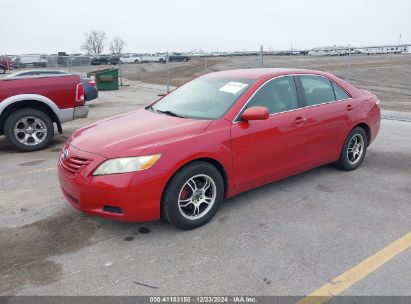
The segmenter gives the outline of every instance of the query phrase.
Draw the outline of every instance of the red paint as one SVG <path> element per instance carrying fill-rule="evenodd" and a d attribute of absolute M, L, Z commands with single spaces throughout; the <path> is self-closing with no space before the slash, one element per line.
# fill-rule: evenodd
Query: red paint
<path fill-rule="evenodd" d="M 21 94 L 37 94 L 46 97 L 52 101 L 61 109 L 72 108 L 83 105 L 85 101 L 76 101 L 77 85 L 82 82 L 78 75 L 63 75 L 65 76 L 51 77 L 39 77 L 15 79 L 11 78 L 10 79 L 6 78 L 0 80 L 0 102 L 10 97 Z"/>
<path fill-rule="evenodd" d="M 379 130 L 381 117 L 379 102 L 374 95 L 360 90 L 328 73 L 304 70 L 266 69 L 226 71 L 210 74 L 205 77 L 226 77 L 255 79 L 256 81 L 222 118 L 213 121 L 179 118 L 150 112 L 143 109 L 113 117 L 93 124 L 75 132 L 65 145 L 70 157 L 79 157 L 87 160 L 87 164 L 82 167 L 74 174 L 63 169 L 60 158 L 59 171 L 60 183 L 66 197 L 73 206 L 87 213 L 123 221 L 145 221 L 158 219 L 160 215 L 160 202 L 163 190 L 173 174 L 190 161 L 203 158 L 210 159 L 221 164 L 227 177 L 226 197 L 230 197 L 239 193 L 312 168 L 321 165 L 337 161 L 345 138 L 353 128 L 359 124 L 368 126 L 370 133 L 370 142 L 374 140 Z M 233 122 L 244 105 L 257 89 L 267 80 L 282 75 L 308 74 L 322 75 L 334 81 L 348 92 L 352 97 L 348 100 L 297 109 L 292 111 L 266 116 L 261 109 L 255 109 L 249 113 L 260 118 L 265 115 L 264 120 L 253 120 Z M 92 173 L 105 159 L 118 157 L 152 155 L 161 154 L 160 160 L 150 169 L 137 172 L 93 177 Z M 123 211 L 121 215 L 103 211 L 103 205 L 120 207 Z"/>
<path fill-rule="evenodd" d="M 255 106 L 247 109 L 244 112 L 241 116 L 242 121 L 259 120 L 264 120 L 269 118 L 269 112 L 267 108 Z"/>

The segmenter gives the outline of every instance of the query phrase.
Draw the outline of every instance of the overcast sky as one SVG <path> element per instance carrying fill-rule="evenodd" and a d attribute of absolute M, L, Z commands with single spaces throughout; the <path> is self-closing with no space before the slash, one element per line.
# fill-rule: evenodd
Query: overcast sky
<path fill-rule="evenodd" d="M 290 49 L 292 43 L 294 48 L 310 48 L 318 46 L 343 45 L 368 45 L 398 43 L 400 33 L 404 42 L 411 43 L 411 1 L 407 0 L 294 0 L 290 1 L 266 0 L 158 0 L 152 1 L 108 0 L 0 0 L 1 21 L 0 32 L 0 54 L 43 53 L 70 52 L 80 52 L 85 32 L 93 29 L 102 30 L 107 33 L 107 44 L 116 34 L 127 42 L 126 52 L 179 51 L 188 51 L 194 49 L 202 49 L 206 51 L 256 50 L 262 44 L 266 50 L 277 50 Z"/>

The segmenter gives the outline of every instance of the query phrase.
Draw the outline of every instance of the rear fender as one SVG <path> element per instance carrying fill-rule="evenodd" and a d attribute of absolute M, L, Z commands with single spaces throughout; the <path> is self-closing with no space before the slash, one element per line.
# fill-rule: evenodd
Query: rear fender
<path fill-rule="evenodd" d="M 9 106 L 15 103 L 17 103 L 23 101 L 37 101 L 43 103 L 49 107 L 54 113 L 58 119 L 59 122 L 65 121 L 61 111 L 57 105 L 50 99 L 44 96 L 36 94 L 18 94 L 20 95 L 15 95 L 8 98 L 4 100 L 0 103 L 0 116 L 4 110 L 5 109 Z"/>

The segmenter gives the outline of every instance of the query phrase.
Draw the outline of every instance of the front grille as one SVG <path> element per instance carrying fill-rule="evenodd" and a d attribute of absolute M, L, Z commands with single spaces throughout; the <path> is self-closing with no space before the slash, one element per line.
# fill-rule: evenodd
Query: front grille
<path fill-rule="evenodd" d="M 74 156 L 70 156 L 64 160 L 63 157 L 60 157 L 60 163 L 62 168 L 68 173 L 73 175 L 77 173 L 84 167 L 91 163 L 92 160 L 87 158 L 80 157 Z"/>

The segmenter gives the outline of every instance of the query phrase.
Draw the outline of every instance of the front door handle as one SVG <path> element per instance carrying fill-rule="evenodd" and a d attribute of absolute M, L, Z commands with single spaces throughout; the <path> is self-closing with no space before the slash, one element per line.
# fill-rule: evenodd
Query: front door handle
<path fill-rule="evenodd" d="M 307 118 L 303 117 L 298 116 L 300 117 L 295 118 L 294 123 L 299 126 L 303 124 L 307 121 Z"/>
<path fill-rule="evenodd" d="M 348 104 L 346 108 L 347 111 L 349 111 L 353 110 L 354 107 L 350 104 Z"/>

